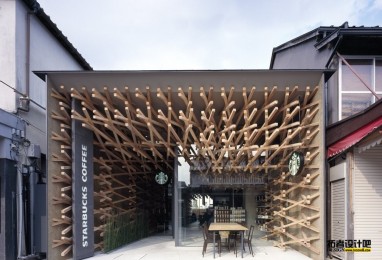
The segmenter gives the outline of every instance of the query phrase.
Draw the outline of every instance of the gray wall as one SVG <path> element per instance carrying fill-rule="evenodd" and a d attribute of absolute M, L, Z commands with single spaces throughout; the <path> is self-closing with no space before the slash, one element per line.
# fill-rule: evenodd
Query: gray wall
<path fill-rule="evenodd" d="M 273 67 L 270 69 L 324 69 L 327 62 L 332 51 L 326 48 L 321 50 L 317 50 L 314 46 L 316 42 L 315 38 L 312 38 L 307 41 L 295 46 L 288 48 L 277 53 L 275 57 Z"/>
<path fill-rule="evenodd" d="M 327 124 L 329 125 L 339 120 L 339 74 L 338 70 L 337 57 L 336 58 L 335 56 L 334 61 L 330 67 L 330 69 L 334 69 L 336 70 L 334 74 L 332 76 L 327 83 L 327 103 L 326 107 L 327 111 Z"/>
<path fill-rule="evenodd" d="M 327 113 L 326 118 L 328 125 L 338 121 L 339 116 L 338 113 L 339 100 L 338 87 L 338 59 L 335 54 L 331 63 L 327 64 L 333 50 L 329 47 L 325 47 L 318 51 L 314 46 L 316 43 L 316 38 L 311 38 L 305 42 L 283 50 L 279 52 L 275 55 L 273 67 L 270 69 L 332 69 L 337 71 L 331 76 L 326 85 L 327 91 L 327 105 L 326 103 Z M 325 66 L 329 65 L 328 68 Z"/>

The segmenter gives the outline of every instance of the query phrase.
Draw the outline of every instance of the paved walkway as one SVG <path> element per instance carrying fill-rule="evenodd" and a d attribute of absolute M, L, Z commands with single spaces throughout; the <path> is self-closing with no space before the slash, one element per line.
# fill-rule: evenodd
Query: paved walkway
<path fill-rule="evenodd" d="M 137 241 L 107 254 L 103 254 L 99 253 L 95 256 L 87 259 L 102 260 L 163 260 L 180 260 L 213 259 L 212 245 L 210 243 L 207 248 L 207 252 L 203 259 L 202 254 L 202 247 L 198 246 L 190 247 L 175 247 L 175 243 L 171 236 L 152 236 L 147 238 Z M 255 239 L 253 241 L 254 257 L 251 256 L 247 249 L 244 255 L 244 259 L 267 260 L 307 260 L 311 259 L 294 250 L 291 249 L 284 251 L 279 248 L 272 246 L 271 242 L 262 240 Z M 221 257 L 216 253 L 216 260 L 224 259 L 240 259 L 239 251 L 237 258 L 233 252 L 223 248 L 222 251 Z"/>

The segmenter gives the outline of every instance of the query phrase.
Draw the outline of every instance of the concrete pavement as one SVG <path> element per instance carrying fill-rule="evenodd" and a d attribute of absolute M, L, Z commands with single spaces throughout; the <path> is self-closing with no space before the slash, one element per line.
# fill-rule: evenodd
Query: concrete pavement
<path fill-rule="evenodd" d="M 167 260 L 180 260 L 213 259 L 213 252 L 212 245 L 208 243 L 207 251 L 204 257 L 202 255 L 202 246 L 184 247 L 175 247 L 175 242 L 171 236 L 164 236 L 156 235 L 135 242 L 113 251 L 106 254 L 100 253 L 88 259 L 95 260 Z M 258 239 L 254 239 L 252 243 L 254 251 L 254 257 L 248 253 L 248 247 L 244 255 L 244 259 L 269 260 L 286 260 L 290 259 L 295 260 L 309 260 L 310 258 L 292 249 L 289 249 L 285 251 L 277 247 L 273 247 L 271 242 Z M 240 251 L 236 257 L 232 250 L 230 253 L 226 248 L 222 248 L 221 258 L 217 253 L 215 258 L 219 260 L 221 259 L 240 259 Z"/>

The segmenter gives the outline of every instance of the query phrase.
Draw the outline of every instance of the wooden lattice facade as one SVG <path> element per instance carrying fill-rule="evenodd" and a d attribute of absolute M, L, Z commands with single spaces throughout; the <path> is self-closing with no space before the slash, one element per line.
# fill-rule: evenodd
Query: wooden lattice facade
<path fill-rule="evenodd" d="M 94 204 L 96 250 L 103 250 L 102 238 L 106 220 L 114 210 L 136 214 L 137 209 L 156 210 L 164 201 L 156 195 L 159 191 L 153 183 L 154 175 L 160 171 L 170 173 L 174 171 L 176 157 L 181 156 L 191 165 L 205 165 L 199 168 L 199 175 L 247 175 L 266 174 L 268 181 L 268 201 L 273 218 L 268 224 L 269 233 L 267 238 L 274 239 L 277 246 L 284 248 L 290 246 L 314 258 L 321 258 L 323 253 L 324 193 L 323 158 L 323 72 L 260 72 L 252 71 L 208 72 L 148 72 L 119 74 L 114 76 L 118 78 L 117 83 L 109 80 L 114 74 L 106 73 L 104 80 L 101 73 L 85 73 L 81 75 L 74 73 L 48 75 L 48 110 L 50 114 L 48 121 L 50 159 L 49 164 L 49 222 L 50 256 L 55 259 L 70 257 L 72 248 L 71 191 L 71 120 L 78 120 L 94 133 Z M 303 171 L 297 176 L 291 176 L 288 171 L 288 159 L 293 150 L 304 153 L 305 163 Z M 82 111 L 74 111 L 71 106 L 72 99 L 80 100 Z M 265 155 L 264 160 L 259 164 L 259 157 Z"/>

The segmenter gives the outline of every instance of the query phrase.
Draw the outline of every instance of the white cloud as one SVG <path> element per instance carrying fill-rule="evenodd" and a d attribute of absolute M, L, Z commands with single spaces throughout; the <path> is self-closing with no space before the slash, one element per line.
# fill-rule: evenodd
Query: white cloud
<path fill-rule="evenodd" d="M 382 10 L 382 0 L 376 0 L 372 1 L 371 9 L 372 8 L 373 9 Z"/>
<path fill-rule="evenodd" d="M 227 69 L 268 68 L 273 47 L 277 46 L 291 39 L 320 26 L 340 25 L 347 20 L 352 25 L 361 25 L 365 20 L 365 15 L 371 9 L 366 0 L 311 1 L 303 0 L 288 1 L 214 0 L 209 1 L 197 0 L 185 0 L 181 1 L 169 0 L 153 0 L 127 1 L 123 0 L 101 1 L 78 1 L 74 0 L 56 1 L 40 0 L 41 5 L 52 19 L 95 69 Z M 375 0 L 372 6 L 372 10 L 382 9 L 382 0 Z M 375 18 L 372 22 L 382 22 L 382 18 Z"/>

